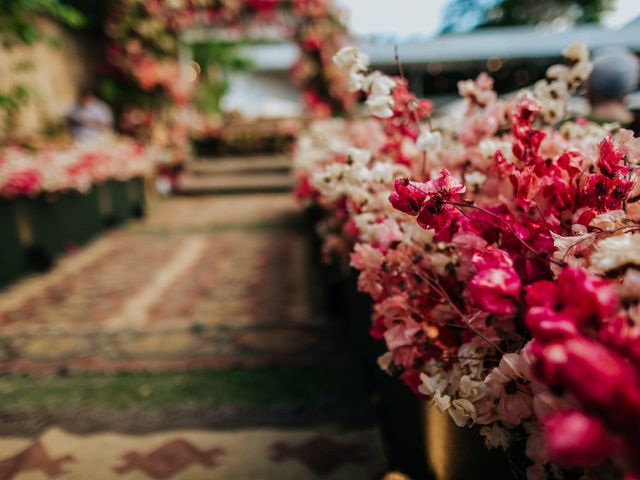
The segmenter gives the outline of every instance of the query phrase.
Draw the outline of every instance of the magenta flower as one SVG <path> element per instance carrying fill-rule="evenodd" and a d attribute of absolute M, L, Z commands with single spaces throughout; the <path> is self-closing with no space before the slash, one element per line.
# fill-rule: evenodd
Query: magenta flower
<path fill-rule="evenodd" d="M 408 178 L 395 179 L 394 186 L 396 191 L 390 195 L 389 200 L 395 209 L 407 214 L 415 216 L 419 213 L 427 196 L 426 183 L 409 181 Z"/>
<path fill-rule="evenodd" d="M 468 282 L 467 291 L 473 304 L 487 312 L 502 315 L 512 315 L 515 311 L 515 302 L 518 298 L 522 287 L 520 278 L 513 267 L 513 262 L 508 253 L 495 247 L 490 247 L 473 255 L 472 262 L 479 272 Z"/>
<path fill-rule="evenodd" d="M 527 287 L 527 303 L 529 307 L 526 318 L 526 323 L 535 335 L 544 335 L 548 333 L 553 336 L 557 333 L 564 332 L 571 335 L 578 328 L 588 326 L 594 322 L 596 327 L 599 323 L 599 319 L 605 318 L 613 313 L 617 307 L 617 300 L 614 289 L 607 281 L 595 276 L 587 274 L 583 269 L 570 267 L 564 269 L 557 278 L 557 282 L 541 281 L 532 284 Z M 581 299 L 575 302 L 571 299 Z"/>
<path fill-rule="evenodd" d="M 551 460 L 570 467 L 579 466 L 597 465 L 610 456 L 614 450 L 614 444 L 600 421 L 583 413 L 575 411 L 557 413 L 545 419 L 543 423 L 547 433 L 548 453 Z"/>
<path fill-rule="evenodd" d="M 440 176 L 425 183 L 412 182 L 405 178 L 396 180 L 395 185 L 396 192 L 391 194 L 389 199 L 393 206 L 398 210 L 411 215 L 417 216 L 417 222 L 423 229 L 443 230 L 450 226 L 458 212 L 452 203 L 460 201 L 466 189 L 464 185 L 455 180 L 447 169 L 442 169 Z"/>

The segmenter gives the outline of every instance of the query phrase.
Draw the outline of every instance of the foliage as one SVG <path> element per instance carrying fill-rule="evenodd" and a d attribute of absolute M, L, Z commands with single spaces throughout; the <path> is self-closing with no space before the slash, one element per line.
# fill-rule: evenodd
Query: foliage
<path fill-rule="evenodd" d="M 65 25 L 76 28 L 82 26 L 85 21 L 84 16 L 76 9 L 71 6 L 63 4 L 60 0 L 0 0 L 0 41 L 5 48 L 9 48 L 17 44 L 31 44 L 46 38 L 33 20 L 34 15 L 45 15 Z"/>
<path fill-rule="evenodd" d="M 44 15 L 70 27 L 81 27 L 84 23 L 85 19 L 81 12 L 71 6 L 63 4 L 60 0 L 0 0 L 0 45 L 7 50 L 19 44 L 32 44 L 36 42 L 45 40 L 57 46 L 59 41 L 54 37 L 47 37 L 39 28 L 33 17 L 37 15 Z M 29 87 L 22 83 L 11 87 L 9 91 L 0 91 L 0 112 L 4 113 L 5 124 L 4 128 L 5 132 L 11 132 L 15 126 L 17 116 L 21 108 L 28 103 L 30 96 Z"/>
<path fill-rule="evenodd" d="M 220 104 L 223 97 L 229 90 L 228 74 L 232 71 L 242 71 L 250 69 L 252 65 L 251 59 L 243 58 L 239 50 L 241 43 L 212 42 L 210 43 L 193 45 L 193 53 L 195 62 L 199 64 L 203 73 L 201 83 L 197 86 L 196 99 L 199 108 L 205 113 L 215 114 L 220 112 Z"/>
<path fill-rule="evenodd" d="M 465 31 L 479 28 L 507 26 L 530 25 L 561 22 L 570 24 L 591 23 L 598 23 L 604 14 L 612 8 L 614 2 L 610 0 L 450 0 L 444 15 L 445 20 L 442 27 L 444 33 Z"/>

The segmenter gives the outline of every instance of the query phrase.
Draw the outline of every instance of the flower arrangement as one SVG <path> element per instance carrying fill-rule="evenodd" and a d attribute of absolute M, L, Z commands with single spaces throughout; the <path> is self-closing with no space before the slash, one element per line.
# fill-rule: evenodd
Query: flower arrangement
<path fill-rule="evenodd" d="M 125 180 L 149 174 L 157 164 L 166 161 L 161 151 L 144 147 L 128 138 L 106 135 L 93 142 L 79 142 L 67 149 L 49 147 L 37 152 L 29 151 L 19 147 L 9 146 L 0 150 L 0 197 L 9 198 L 21 196 L 35 196 L 41 193 L 53 193 L 73 190 L 85 192 L 94 184 L 102 183 L 110 179 Z"/>
<path fill-rule="evenodd" d="M 507 100 L 497 97 L 488 74 L 458 84 L 467 108 L 462 117 L 431 118 L 431 104 L 410 94 L 405 80 L 368 71 L 368 58 L 352 46 L 337 53 L 334 60 L 349 76 L 350 89 L 364 91 L 368 108 L 376 120 L 316 123 L 299 139 L 295 155 L 298 175 L 297 196 L 330 212 L 319 228 L 325 239 L 325 253 L 350 254 L 351 265 L 360 271 L 358 287 L 374 299 L 372 336 L 384 341 L 388 350 L 378 361 L 382 369 L 399 376 L 416 395 L 431 402 L 461 427 L 479 425 L 487 447 L 509 449 L 518 439 L 526 439 L 529 479 L 564 478 L 564 472 L 578 468 L 597 478 L 640 479 L 640 188 L 637 181 L 640 141 L 615 124 L 598 125 L 581 118 L 564 122 L 567 99 L 591 73 L 587 48 L 576 43 L 564 51 L 567 64 L 550 67 L 547 78 Z"/>

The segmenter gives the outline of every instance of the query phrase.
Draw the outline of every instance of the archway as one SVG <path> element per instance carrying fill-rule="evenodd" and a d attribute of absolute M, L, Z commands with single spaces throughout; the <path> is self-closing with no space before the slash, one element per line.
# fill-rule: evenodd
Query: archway
<path fill-rule="evenodd" d="M 189 57 L 187 44 L 198 38 L 245 38 L 264 41 L 276 38 L 290 38 L 298 47 L 300 56 L 291 69 L 291 80 L 300 89 L 307 114 L 313 117 L 323 117 L 342 113 L 353 105 L 353 96 L 348 93 L 345 78 L 332 63 L 331 57 L 344 42 L 347 32 L 342 19 L 342 12 L 329 0 L 122 0 L 115 5 L 105 27 L 109 40 L 106 57 L 109 67 L 108 78 L 117 79 L 110 83 L 113 103 L 117 105 L 120 115 L 120 127 L 129 132 L 152 137 L 166 145 L 166 139 L 171 138 L 174 145 L 183 144 L 187 135 L 184 118 L 177 112 L 180 108 L 191 104 L 195 82 L 187 68 Z"/>

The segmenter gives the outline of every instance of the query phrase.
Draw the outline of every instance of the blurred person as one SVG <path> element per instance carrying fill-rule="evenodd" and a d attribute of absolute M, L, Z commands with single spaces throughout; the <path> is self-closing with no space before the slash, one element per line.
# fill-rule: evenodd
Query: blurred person
<path fill-rule="evenodd" d="M 609 122 L 614 121 L 626 126 L 632 125 L 635 119 L 626 102 L 626 97 L 637 89 L 640 78 L 640 61 L 633 53 L 623 48 L 612 48 L 603 50 L 596 54 L 592 60 L 593 70 L 587 82 L 587 96 L 591 105 L 591 117 L 597 121 Z"/>
<path fill-rule="evenodd" d="M 78 141 L 87 141 L 94 140 L 102 134 L 113 130 L 113 113 L 110 107 L 103 101 L 96 97 L 93 91 L 87 89 L 82 92 L 79 101 L 71 110 L 67 116 L 67 119 L 70 124 L 74 139 Z"/>

